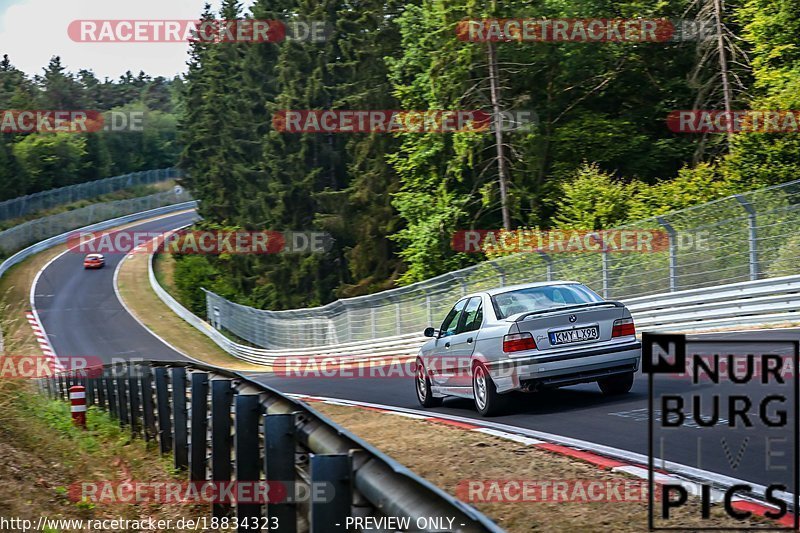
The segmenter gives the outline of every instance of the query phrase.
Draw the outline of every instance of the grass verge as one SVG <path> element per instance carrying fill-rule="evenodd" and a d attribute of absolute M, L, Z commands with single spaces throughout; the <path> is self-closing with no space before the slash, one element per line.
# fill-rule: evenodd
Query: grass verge
<path fill-rule="evenodd" d="M 457 491 L 459 484 L 474 480 L 596 481 L 611 482 L 639 482 L 636 478 L 602 469 L 594 465 L 502 438 L 434 423 L 352 407 L 314 403 L 314 409 L 346 428 L 452 495 L 464 495 L 463 490 Z M 611 502 L 514 502 L 470 503 L 510 533 L 538 531 L 639 532 L 647 530 L 647 499 L 639 497 L 639 501 Z M 697 527 L 764 527 L 766 519 L 755 517 L 742 523 L 727 518 L 720 506 L 713 506 L 710 520 L 699 520 L 699 500 L 693 500 L 674 515 L 674 522 L 691 530 Z"/>
<path fill-rule="evenodd" d="M 70 420 L 69 407 L 66 402 L 50 400 L 34 391 L 29 382 L 0 380 L 0 480 L 0 516 L 8 518 L 17 517 L 37 521 L 41 515 L 53 520 L 62 519 L 100 520 L 121 518 L 134 521 L 153 520 L 172 520 L 175 525 L 180 518 L 196 518 L 210 515 L 207 506 L 153 502 L 121 503 L 82 497 L 82 483 L 159 482 L 185 481 L 186 475 L 173 470 L 168 459 L 160 456 L 156 445 L 133 437 L 105 413 L 90 407 L 87 415 L 87 432 L 73 427 Z M 73 530 L 67 527 L 45 529 L 52 532 Z M 163 531 L 180 531 L 175 526 Z"/>
<path fill-rule="evenodd" d="M 132 254 L 127 257 L 120 268 L 118 279 L 119 292 L 127 308 L 147 327 L 176 348 L 189 356 L 205 363 L 238 371 L 269 371 L 270 367 L 261 366 L 248 363 L 235 358 L 220 348 L 208 337 L 176 315 L 155 293 L 150 286 L 148 264 L 151 257 L 147 254 Z M 163 256 L 158 262 L 157 278 L 168 281 L 172 279 L 172 256 Z"/>

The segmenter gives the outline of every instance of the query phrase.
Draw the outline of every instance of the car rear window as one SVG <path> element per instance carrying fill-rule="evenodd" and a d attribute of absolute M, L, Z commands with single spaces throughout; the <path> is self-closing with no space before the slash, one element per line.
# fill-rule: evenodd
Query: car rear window
<path fill-rule="evenodd" d="M 498 318 L 504 318 L 521 313 L 540 311 L 559 307 L 589 303 L 602 302 L 602 298 L 587 287 L 579 284 L 557 285 L 525 288 L 497 294 L 491 297 Z"/>

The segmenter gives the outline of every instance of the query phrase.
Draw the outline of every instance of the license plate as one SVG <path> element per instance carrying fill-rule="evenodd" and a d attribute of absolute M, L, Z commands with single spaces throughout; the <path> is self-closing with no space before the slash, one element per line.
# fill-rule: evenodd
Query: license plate
<path fill-rule="evenodd" d="M 556 345 L 595 340 L 599 338 L 599 326 L 591 326 L 589 327 L 577 328 L 573 329 L 549 333 L 550 341 L 551 345 Z"/>

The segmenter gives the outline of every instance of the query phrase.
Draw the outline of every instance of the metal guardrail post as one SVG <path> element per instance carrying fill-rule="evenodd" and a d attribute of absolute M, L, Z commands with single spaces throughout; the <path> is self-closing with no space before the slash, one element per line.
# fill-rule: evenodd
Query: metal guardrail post
<path fill-rule="evenodd" d="M 346 454 L 312 455 L 310 466 L 312 487 L 326 485 L 327 489 L 325 501 L 315 501 L 312 497 L 310 517 L 310 533 L 326 533 L 338 531 L 346 531 L 346 519 L 351 515 L 352 494 L 350 457 Z M 313 487 L 312 494 L 316 493 Z"/>
<path fill-rule="evenodd" d="M 125 364 L 121 364 L 121 365 L 114 367 L 115 380 L 117 383 L 117 410 L 119 413 L 119 426 L 127 426 L 130 422 L 128 415 L 128 377 L 128 372 Z"/>
<path fill-rule="evenodd" d="M 425 301 L 426 299 L 426 310 L 427 324 L 432 325 L 433 323 L 433 317 L 432 312 L 431 299 L 430 295 L 426 294 Z"/>
<path fill-rule="evenodd" d="M 104 369 L 104 377 L 108 407 L 112 418 L 118 418 L 118 414 L 116 397 L 115 382 L 113 378 L 113 373 L 110 368 L 108 369 Z"/>
<path fill-rule="evenodd" d="M 234 432 L 235 446 L 236 484 L 253 485 L 253 490 L 260 479 L 259 427 L 261 411 L 260 397 L 256 394 L 251 395 L 237 395 L 235 399 L 235 428 Z M 256 502 L 236 503 L 236 514 L 239 524 L 238 531 L 245 532 L 252 531 L 253 518 L 257 519 L 263 516 L 262 503 Z M 251 490 L 245 492 L 252 495 L 262 494 L 262 491 Z"/>
<path fill-rule="evenodd" d="M 264 415 L 264 435 L 265 449 L 264 466 L 265 476 L 268 484 L 283 484 L 288 488 L 293 487 L 296 481 L 295 460 L 295 413 L 288 414 L 270 414 Z M 267 514 L 271 525 L 273 520 L 277 521 L 278 527 L 282 533 L 296 533 L 297 510 L 294 503 L 288 502 L 268 503 Z"/>
<path fill-rule="evenodd" d="M 661 226 L 668 232 L 669 248 L 669 281 L 670 291 L 674 292 L 678 290 L 678 278 L 677 255 L 677 243 L 676 241 L 677 233 L 671 225 L 665 218 L 659 216 L 655 218 Z"/>
<path fill-rule="evenodd" d="M 220 379 L 211 381 L 212 389 L 212 432 L 211 436 L 212 444 L 211 471 L 212 479 L 215 483 L 228 482 L 231 478 L 231 409 L 233 393 L 232 381 L 228 379 Z M 212 507 L 213 516 L 219 518 L 230 515 L 231 505 L 226 503 L 215 503 Z"/>
<path fill-rule="evenodd" d="M 145 440 L 149 441 L 157 438 L 157 432 L 154 408 L 152 381 L 152 370 L 148 367 L 140 366 L 141 375 L 140 380 L 143 428 Z"/>
<path fill-rule="evenodd" d="M 759 271 L 758 248 L 756 211 L 753 205 L 741 194 L 737 194 L 733 196 L 745 210 L 748 217 L 748 232 L 749 254 L 749 270 L 750 280 L 755 280 L 759 279 Z"/>
<path fill-rule="evenodd" d="M 91 377 L 87 374 L 85 379 L 86 383 L 86 401 L 87 409 L 94 405 L 95 393 L 94 389 L 95 385 L 95 379 Z"/>
<path fill-rule="evenodd" d="M 609 298 L 610 286 L 610 275 L 609 256 L 607 248 L 605 244 L 601 253 L 602 267 L 602 292 L 603 298 Z"/>
<path fill-rule="evenodd" d="M 188 438 L 187 415 L 186 388 L 186 369 L 182 367 L 173 367 L 171 370 L 172 394 L 173 422 L 173 436 L 174 468 L 179 470 L 188 468 Z"/>
<path fill-rule="evenodd" d="M 170 403 L 167 379 L 167 369 L 163 367 L 157 367 L 155 370 L 156 398 L 157 410 L 158 428 L 160 451 L 163 455 L 169 453 L 172 449 L 172 432 L 170 412 Z"/>
<path fill-rule="evenodd" d="M 203 372 L 196 372 L 191 374 L 191 431 L 190 440 L 189 473 L 190 481 L 201 481 L 206 480 L 207 470 L 208 416 L 208 374 Z"/>
<path fill-rule="evenodd" d="M 140 426 L 139 422 L 141 418 L 141 411 L 140 409 L 141 403 L 140 399 L 141 389 L 139 382 L 140 365 L 131 362 L 128 369 L 129 370 L 128 381 L 128 391 L 129 399 L 131 432 L 132 436 L 136 436 L 140 434 Z"/>
<path fill-rule="evenodd" d="M 96 406 L 101 409 L 108 409 L 106 398 L 106 391 L 104 373 L 104 369 L 101 369 L 98 377 L 94 379 L 96 386 Z"/>

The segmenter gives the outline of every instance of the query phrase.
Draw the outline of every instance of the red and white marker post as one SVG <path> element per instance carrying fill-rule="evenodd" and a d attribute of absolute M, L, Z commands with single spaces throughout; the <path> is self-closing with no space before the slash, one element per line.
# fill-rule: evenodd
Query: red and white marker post
<path fill-rule="evenodd" d="M 70 386 L 69 392 L 71 407 L 71 414 L 74 425 L 83 429 L 86 429 L 86 397 L 85 386 Z"/>

